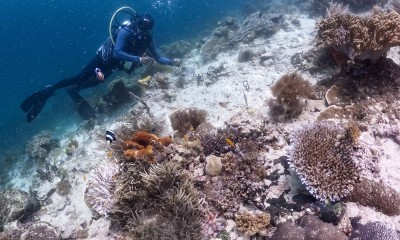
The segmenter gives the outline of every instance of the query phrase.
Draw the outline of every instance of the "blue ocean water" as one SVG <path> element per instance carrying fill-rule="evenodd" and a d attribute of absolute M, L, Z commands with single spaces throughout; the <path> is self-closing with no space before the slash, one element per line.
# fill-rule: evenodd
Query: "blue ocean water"
<path fill-rule="evenodd" d="M 3 12 L 0 16 L 0 31 L 2 35 L 0 42 L 1 55 L 0 60 L 0 88 L 3 92 L 0 96 L 0 133 L 2 137 L 0 141 L 1 159 L 6 155 L 22 154 L 28 139 L 42 130 L 63 131 L 63 128 L 81 121 L 73 108 L 73 103 L 64 91 L 60 90 L 50 99 L 38 117 L 31 124 L 26 122 L 26 117 L 19 107 L 24 98 L 47 85 L 78 74 L 83 66 L 94 56 L 95 52 L 108 36 L 108 26 L 110 18 L 116 9 L 123 6 L 129 6 L 140 12 L 150 12 L 156 21 L 153 33 L 157 45 L 167 44 L 180 39 L 200 38 L 204 36 L 206 32 L 215 27 L 216 22 L 229 13 L 238 11 L 245 3 L 240 0 L 213 0 L 207 1 L 185 0 L 157 0 L 119 1 L 72 0 L 66 1 L 45 0 L 31 1 L 24 0 L 20 1 L 9 0 L 0 2 L 0 8 Z"/>

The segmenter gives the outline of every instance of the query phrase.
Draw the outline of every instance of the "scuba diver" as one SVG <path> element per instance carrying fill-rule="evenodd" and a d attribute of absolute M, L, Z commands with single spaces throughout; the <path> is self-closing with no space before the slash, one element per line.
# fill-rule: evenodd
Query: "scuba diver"
<path fill-rule="evenodd" d="M 64 79 L 52 85 L 47 86 L 43 89 L 34 93 L 25 99 L 20 106 L 23 111 L 27 114 L 27 122 L 30 122 L 37 117 L 48 99 L 52 96 L 57 89 L 68 87 L 67 92 L 72 99 L 79 115 L 85 120 L 95 118 L 96 113 L 89 103 L 78 94 L 80 90 L 96 86 L 112 74 L 115 69 L 124 70 L 124 66 L 125 62 L 132 62 L 130 69 L 126 72 L 130 73 L 137 67 L 144 65 L 150 65 L 155 61 L 161 64 L 173 66 L 179 64 L 179 59 L 170 59 L 161 55 L 154 44 L 150 30 L 153 28 L 154 22 L 153 18 L 147 13 L 141 15 L 137 15 L 132 8 L 124 7 L 130 9 L 134 12 L 130 21 L 126 21 L 113 31 L 111 29 L 111 21 L 110 24 L 110 36 L 97 51 L 96 55 L 83 69 L 77 76 Z M 114 17 L 119 10 L 113 14 L 112 22 Z M 147 51 L 151 56 L 146 55 Z"/>

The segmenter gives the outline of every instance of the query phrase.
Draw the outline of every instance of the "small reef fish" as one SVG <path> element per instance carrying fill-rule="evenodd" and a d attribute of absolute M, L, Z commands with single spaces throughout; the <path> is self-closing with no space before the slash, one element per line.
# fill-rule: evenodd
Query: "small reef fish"
<path fill-rule="evenodd" d="M 110 144 L 114 141 L 116 141 L 116 139 L 115 135 L 113 131 L 107 130 L 106 133 L 106 141 L 110 143 Z"/>
<path fill-rule="evenodd" d="M 234 147 L 234 143 L 228 138 L 225 139 L 227 144 L 232 147 Z"/>
<path fill-rule="evenodd" d="M 112 157 L 113 153 L 114 152 L 110 151 L 108 153 L 107 151 L 107 155 L 110 159 Z"/>
<path fill-rule="evenodd" d="M 219 105 L 224 108 L 228 108 L 228 103 L 230 102 L 219 102 Z"/>
<path fill-rule="evenodd" d="M 87 181 L 86 175 L 83 175 L 83 179 L 86 183 L 86 179 Z"/>

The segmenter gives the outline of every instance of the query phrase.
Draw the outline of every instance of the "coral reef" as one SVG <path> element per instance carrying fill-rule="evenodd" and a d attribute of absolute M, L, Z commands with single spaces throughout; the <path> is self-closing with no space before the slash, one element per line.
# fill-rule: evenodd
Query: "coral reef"
<path fill-rule="evenodd" d="M 132 138 L 124 141 L 123 146 L 124 151 L 124 155 L 127 161 L 144 160 L 148 161 L 153 163 L 156 162 L 155 151 L 161 151 L 165 147 L 171 144 L 173 140 L 169 137 L 162 137 L 160 138 L 153 134 L 149 133 L 145 131 L 138 131 L 133 134 Z"/>
<path fill-rule="evenodd" d="M 112 109 L 114 110 L 123 104 L 130 100 L 130 89 L 126 87 L 123 80 L 119 79 L 115 80 L 117 81 L 113 81 L 107 86 L 108 90 L 107 94 L 103 95 L 103 100 L 109 105 L 108 109 L 110 110 Z"/>
<path fill-rule="evenodd" d="M 390 228 L 383 223 L 381 222 L 369 222 L 365 224 L 361 224 L 360 221 L 361 217 L 357 217 L 352 219 L 351 218 L 351 222 L 352 228 L 353 228 L 352 233 L 349 238 L 349 240 L 355 240 L 359 239 L 364 240 L 397 240 L 400 238 L 398 234 L 395 230 Z"/>
<path fill-rule="evenodd" d="M 188 176 L 181 171 L 174 163 L 166 163 L 151 165 L 147 162 L 138 160 L 139 161 L 124 163 L 123 169 L 119 179 L 119 185 L 116 195 L 116 202 L 114 206 L 112 218 L 117 225 L 124 226 L 131 236 L 143 239 L 152 239 L 162 236 L 168 236 L 172 239 L 190 238 L 191 239 L 201 239 L 201 230 L 202 214 L 199 209 L 200 205 L 200 199 L 197 191 Z M 151 228 L 156 225 L 159 227 Z"/>
<path fill-rule="evenodd" d="M 26 146 L 26 151 L 30 157 L 31 157 L 37 161 L 38 163 L 42 162 L 52 149 L 59 147 L 59 142 L 57 139 L 53 138 L 52 133 L 47 131 L 43 131 L 32 138 Z"/>
<path fill-rule="evenodd" d="M 375 6 L 383 6 L 386 2 L 387 4 L 388 0 L 336 0 L 335 3 L 348 6 L 352 12 L 360 12 L 364 11 L 369 10 Z M 332 2 L 333 1 L 325 0 L 312 0 L 311 7 L 312 7 L 311 11 L 316 14 L 323 15 L 325 14 L 327 8 L 329 8 Z"/>
<path fill-rule="evenodd" d="M 299 176 L 302 182 L 310 192 L 317 198 L 321 200 L 329 199 L 333 201 L 339 200 L 350 193 L 359 180 L 360 170 L 353 157 L 355 151 L 353 147 L 355 140 L 348 129 L 330 122 L 317 122 L 301 127 L 293 132 L 290 139 L 291 147 L 289 151 L 289 160 L 291 166 Z"/>
<path fill-rule="evenodd" d="M 182 40 L 178 40 L 180 41 L 177 41 L 167 45 L 162 45 L 160 48 L 164 55 L 169 57 L 172 58 L 183 58 L 187 53 L 191 51 L 193 47 L 191 43 L 187 41 Z"/>
<path fill-rule="evenodd" d="M 265 229 L 270 223 L 270 216 L 268 213 L 259 211 L 254 212 L 244 211 L 246 212 L 241 212 L 236 214 L 235 219 L 236 226 L 238 230 L 245 233 L 246 235 L 251 236 L 255 235 L 258 232 Z"/>
<path fill-rule="evenodd" d="M 313 94 L 313 90 L 311 84 L 300 76 L 298 73 L 284 74 L 271 88 L 272 93 L 275 98 L 273 99 L 269 99 L 267 103 L 270 109 L 269 113 L 271 117 L 274 121 L 280 122 L 288 120 L 297 117 L 302 111 L 305 103 L 302 99 L 310 98 Z"/>
<path fill-rule="evenodd" d="M 236 31 L 234 36 L 229 42 L 230 45 L 234 45 L 240 42 L 247 43 L 251 42 L 256 38 L 262 36 L 268 37 L 280 30 L 284 22 L 284 18 L 283 15 L 273 14 L 268 14 L 258 11 L 247 16 L 240 25 L 238 31 Z"/>
<path fill-rule="evenodd" d="M 297 224 L 289 222 L 280 223 L 277 227 L 278 228 L 271 239 L 272 240 L 302 240 L 306 239 L 321 240 L 346 240 L 349 238 L 337 228 L 331 224 L 325 223 L 320 220 L 315 216 L 311 215 L 306 215 L 297 220 Z"/>
<path fill-rule="evenodd" d="M 186 134 L 191 130 L 195 130 L 200 124 L 206 121 L 207 116 L 207 112 L 204 110 L 199 109 L 195 108 L 181 108 L 183 109 L 178 109 L 171 113 L 169 117 L 170 119 L 171 125 L 173 129 L 176 133 L 175 135 L 178 137 L 182 137 Z"/>
<path fill-rule="evenodd" d="M 212 34 L 209 38 L 205 40 L 200 49 L 200 56 L 203 62 L 207 62 L 215 58 L 218 54 L 223 48 L 229 40 L 233 37 L 234 33 L 238 28 L 238 26 L 234 18 L 230 17 L 226 17 L 219 22 L 219 26 L 215 29 Z"/>
<path fill-rule="evenodd" d="M 358 16 L 350 13 L 338 14 L 334 14 L 326 19 L 324 19 L 318 23 L 318 36 L 322 42 L 328 46 L 330 46 L 336 55 L 343 55 L 352 61 L 357 60 L 376 60 L 385 55 L 391 47 L 400 45 L 400 15 L 394 11 L 388 12 L 376 11 L 372 14 L 367 16 Z"/>
<path fill-rule="evenodd" d="M 84 197 L 87 205 L 93 210 L 99 214 L 104 216 L 108 216 L 113 206 L 114 202 L 114 197 L 117 185 L 116 178 L 119 174 L 121 170 L 119 165 L 112 161 L 108 161 L 99 165 L 95 168 L 90 176 L 88 188 L 86 189 Z"/>
<path fill-rule="evenodd" d="M 40 209 L 40 203 L 35 199 L 28 193 L 21 190 L 13 189 L 6 190 L 0 191 L 0 233 L 3 229 L 4 224 L 11 222 L 18 219 L 22 219 L 27 217 L 34 212 Z"/>
<path fill-rule="evenodd" d="M 394 189 L 381 183 L 377 182 L 367 179 L 363 179 L 362 181 L 354 185 L 354 190 L 344 199 L 347 201 L 356 202 L 366 206 L 372 207 L 381 212 L 387 215 L 391 216 L 400 215 L 400 194 Z"/>
<path fill-rule="evenodd" d="M 60 230 L 51 225 L 50 223 L 46 222 L 39 222 L 35 223 L 31 226 L 28 229 L 23 235 L 23 239 L 32 240 L 44 240 L 42 239 L 51 240 L 61 240 L 61 234 Z"/>

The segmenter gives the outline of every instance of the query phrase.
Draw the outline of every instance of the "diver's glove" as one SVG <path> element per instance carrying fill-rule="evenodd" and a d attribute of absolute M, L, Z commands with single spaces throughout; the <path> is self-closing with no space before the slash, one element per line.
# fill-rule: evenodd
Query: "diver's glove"
<path fill-rule="evenodd" d="M 171 65 L 174 66 L 179 66 L 180 62 L 180 59 L 179 58 L 175 58 L 171 60 Z"/>
<path fill-rule="evenodd" d="M 145 65 L 149 65 L 153 64 L 154 60 L 153 58 L 149 57 L 140 57 L 140 63 Z"/>

